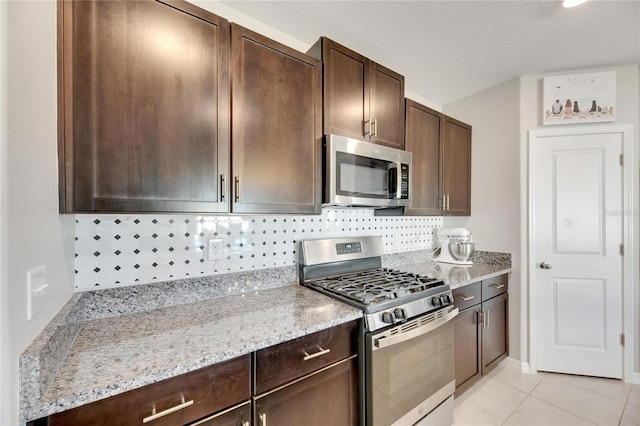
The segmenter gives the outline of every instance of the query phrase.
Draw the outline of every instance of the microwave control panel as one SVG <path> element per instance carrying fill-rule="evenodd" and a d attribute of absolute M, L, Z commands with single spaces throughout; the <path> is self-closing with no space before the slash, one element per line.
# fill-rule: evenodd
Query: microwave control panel
<path fill-rule="evenodd" d="M 407 164 L 401 164 L 401 196 L 400 198 L 404 199 L 408 199 L 409 197 L 409 165 Z"/>

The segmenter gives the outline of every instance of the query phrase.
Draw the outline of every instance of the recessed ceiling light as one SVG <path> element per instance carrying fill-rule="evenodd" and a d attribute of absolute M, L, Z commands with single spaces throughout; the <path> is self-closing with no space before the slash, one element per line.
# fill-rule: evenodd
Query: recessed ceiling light
<path fill-rule="evenodd" d="M 574 7 L 584 3 L 588 0 L 564 0 L 563 3 L 563 7 L 568 8 Z"/>

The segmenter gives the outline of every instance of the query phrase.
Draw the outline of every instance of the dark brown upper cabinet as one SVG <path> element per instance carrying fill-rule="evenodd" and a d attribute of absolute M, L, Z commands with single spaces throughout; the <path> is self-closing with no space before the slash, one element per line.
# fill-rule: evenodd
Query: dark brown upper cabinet
<path fill-rule="evenodd" d="M 228 212 L 224 178 L 228 173 L 229 127 L 229 25 L 227 21 L 185 2 L 134 1 L 59 1 L 58 6 L 60 207 L 62 212 Z"/>
<path fill-rule="evenodd" d="M 337 134 L 404 150 L 404 116 L 403 112 L 404 88 L 404 77 L 397 73 L 325 37 L 321 37 L 318 41 L 307 53 L 323 61 L 324 65 L 323 85 L 324 107 L 323 129 L 325 134 Z"/>
<path fill-rule="evenodd" d="M 466 216 L 471 215 L 471 126 L 461 122 L 411 100 L 406 98 L 405 107 L 405 139 L 406 149 L 412 153 L 412 204 L 405 211 L 407 215 Z"/>
<path fill-rule="evenodd" d="M 407 215 L 413 215 L 438 216 L 442 215 L 442 205 L 441 170 L 441 129 L 444 116 L 439 112 L 407 99 L 405 106 L 405 144 L 406 150 L 412 152 L 412 182 L 411 205 L 404 210 Z"/>
<path fill-rule="evenodd" d="M 60 205 L 61 212 L 160 212 L 317 213 L 321 212 L 322 70 L 320 61 L 222 19 L 186 2 L 142 0 L 133 2 L 105 1 L 60 1 L 59 6 L 59 123 Z"/>
<path fill-rule="evenodd" d="M 237 25 L 232 24 L 232 54 L 231 67 L 232 89 L 232 154 L 233 191 L 232 212 L 289 213 L 320 213 L 321 209 L 322 81 L 322 65 L 320 61 Z"/>
<path fill-rule="evenodd" d="M 442 170 L 442 192 L 445 196 L 444 215 L 449 216 L 471 216 L 471 152 L 472 130 L 471 126 L 448 116 L 444 116 L 443 127 Z"/>

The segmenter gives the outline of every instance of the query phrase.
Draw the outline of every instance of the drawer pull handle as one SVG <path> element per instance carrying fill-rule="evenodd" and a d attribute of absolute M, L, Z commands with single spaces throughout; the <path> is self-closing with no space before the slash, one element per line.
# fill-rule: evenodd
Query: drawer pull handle
<path fill-rule="evenodd" d="M 267 426 L 267 414 L 265 413 L 261 414 L 259 416 L 262 426 Z"/>
<path fill-rule="evenodd" d="M 185 401 L 184 397 L 185 396 L 181 395 L 181 403 L 173 407 L 167 409 L 158 413 L 156 411 L 155 405 L 153 406 L 151 415 L 143 419 L 143 423 L 147 423 L 175 412 L 181 410 L 194 404 L 194 400 Z"/>
<path fill-rule="evenodd" d="M 458 295 L 457 298 L 462 300 L 463 301 L 467 301 L 471 300 L 475 298 L 475 296 L 470 296 Z"/>
<path fill-rule="evenodd" d="M 500 289 L 504 287 L 504 284 L 492 284 L 488 286 L 491 287 L 495 289 Z"/>
<path fill-rule="evenodd" d="M 330 353 L 330 348 L 324 349 L 319 346 L 317 346 L 319 350 L 319 351 L 311 355 L 304 351 L 303 352 L 305 356 L 303 358 L 304 361 L 310 360 L 324 355 Z"/>

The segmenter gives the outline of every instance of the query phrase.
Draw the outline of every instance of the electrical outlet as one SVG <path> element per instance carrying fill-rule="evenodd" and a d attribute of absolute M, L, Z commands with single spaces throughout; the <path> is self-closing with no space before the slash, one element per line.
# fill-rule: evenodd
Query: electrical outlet
<path fill-rule="evenodd" d="M 33 270 L 27 272 L 27 320 L 31 320 L 37 313 L 43 309 L 46 303 L 46 298 L 48 285 L 47 278 L 47 273 L 46 266 L 41 266 Z"/>
<path fill-rule="evenodd" d="M 208 258 L 209 260 L 220 259 L 222 256 L 222 240 L 220 239 L 209 239 L 208 242 Z"/>

